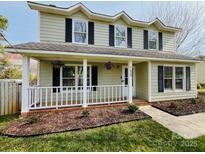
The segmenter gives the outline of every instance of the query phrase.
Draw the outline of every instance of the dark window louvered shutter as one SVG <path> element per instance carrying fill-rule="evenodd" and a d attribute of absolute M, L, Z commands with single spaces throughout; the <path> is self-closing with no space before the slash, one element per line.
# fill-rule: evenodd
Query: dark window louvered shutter
<path fill-rule="evenodd" d="M 128 48 L 132 48 L 132 28 L 127 28 L 127 46 Z"/>
<path fill-rule="evenodd" d="M 144 43 L 144 49 L 148 49 L 148 31 L 146 30 L 145 29 L 143 33 Z"/>
<path fill-rule="evenodd" d="M 158 35 L 159 42 L 159 46 L 158 47 L 161 52 L 163 49 L 163 37 L 162 32 L 159 32 Z"/>
<path fill-rule="evenodd" d="M 53 87 L 57 87 L 60 86 L 60 68 L 53 67 L 53 72 L 52 79 Z M 53 92 L 56 92 L 56 88 L 53 88 Z M 58 92 L 60 89 L 59 87 Z"/>
<path fill-rule="evenodd" d="M 113 25 L 109 25 L 109 46 L 114 46 L 114 26 Z"/>
<path fill-rule="evenodd" d="M 88 22 L 88 44 L 94 44 L 94 22 Z"/>
<path fill-rule="evenodd" d="M 190 67 L 186 67 L 186 91 L 190 91 L 191 89 L 191 80 L 190 71 Z"/>
<path fill-rule="evenodd" d="M 72 42 L 72 19 L 68 18 L 66 18 L 65 21 L 65 42 Z"/>
<path fill-rule="evenodd" d="M 164 92 L 164 75 L 163 77 L 164 71 L 163 66 L 158 66 L 158 92 Z"/>
<path fill-rule="evenodd" d="M 96 86 L 98 85 L 98 67 L 96 66 L 92 66 L 92 73 L 91 71 L 92 77 L 92 86 Z M 93 90 L 94 91 L 96 91 L 96 87 L 94 87 Z"/>

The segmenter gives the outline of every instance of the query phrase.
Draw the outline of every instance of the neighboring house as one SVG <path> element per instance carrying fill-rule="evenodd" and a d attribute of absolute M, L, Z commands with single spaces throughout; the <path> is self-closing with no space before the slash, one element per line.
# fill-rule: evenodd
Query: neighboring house
<path fill-rule="evenodd" d="M 205 57 L 204 55 L 199 56 L 200 59 L 204 61 L 204 62 L 200 63 L 199 62 L 196 66 L 197 70 L 197 83 L 199 83 L 205 85 Z"/>
<path fill-rule="evenodd" d="M 31 2 L 28 2 L 29 8 L 39 11 L 39 36 L 40 42 L 31 42 L 13 45 L 23 56 L 23 74 L 22 113 L 26 113 L 32 110 L 77 106 L 83 106 L 124 102 L 132 103 L 135 98 L 145 99 L 150 102 L 168 100 L 191 98 L 197 97 L 197 90 L 196 63 L 198 59 L 176 54 L 176 41 L 175 34 L 181 29 L 164 25 L 158 18 L 150 22 L 146 22 L 135 20 L 130 17 L 123 11 L 113 16 L 110 16 L 92 12 L 81 3 L 75 5 L 68 8 L 64 8 Z M 38 87 L 29 87 L 29 68 L 30 58 L 34 58 L 39 61 L 38 82 Z M 6 51 L 16 53 L 12 47 L 8 47 Z"/>

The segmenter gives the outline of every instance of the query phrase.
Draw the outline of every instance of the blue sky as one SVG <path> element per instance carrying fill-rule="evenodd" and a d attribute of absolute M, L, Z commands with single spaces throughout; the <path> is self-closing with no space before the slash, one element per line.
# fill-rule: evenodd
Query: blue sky
<path fill-rule="evenodd" d="M 9 22 L 9 26 L 5 34 L 6 34 L 7 39 L 13 44 L 32 41 L 38 41 L 38 18 L 37 11 L 33 10 L 32 10 L 28 7 L 27 2 L 19 1 L 21 2 L 15 2 L 9 1 L 11 2 L 0 2 L 0 15 L 6 16 L 8 18 Z M 123 10 L 127 12 L 130 16 L 136 19 L 142 19 L 143 15 L 141 14 L 142 10 L 145 11 L 143 10 L 149 11 L 150 7 L 155 3 L 153 2 L 122 2 L 124 1 L 118 2 L 107 2 L 109 1 L 103 2 L 94 2 L 88 1 L 90 2 L 81 2 L 85 5 L 90 9 L 95 12 L 103 13 L 111 15 L 113 15 Z M 55 4 L 53 5 L 64 7 L 68 7 L 78 2 L 74 2 L 70 1 L 62 2 L 51 1 L 51 2 L 47 1 L 45 2 L 41 1 L 40 3 L 51 4 Z"/>

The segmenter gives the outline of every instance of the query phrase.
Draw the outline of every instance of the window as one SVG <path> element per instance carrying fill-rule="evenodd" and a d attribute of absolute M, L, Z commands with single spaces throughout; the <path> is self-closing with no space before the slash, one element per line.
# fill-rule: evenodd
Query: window
<path fill-rule="evenodd" d="M 87 43 L 88 41 L 88 26 L 87 21 L 77 20 L 73 20 L 73 37 L 74 37 L 73 39 L 75 43 Z"/>
<path fill-rule="evenodd" d="M 173 67 L 164 67 L 164 86 L 165 90 L 172 90 L 173 88 L 172 84 L 173 82 Z"/>
<path fill-rule="evenodd" d="M 148 45 L 149 49 L 157 49 L 158 35 L 158 33 L 157 32 L 149 31 L 148 34 Z"/>
<path fill-rule="evenodd" d="M 120 47 L 126 47 L 127 45 L 127 36 L 126 38 L 127 34 L 127 28 L 124 26 L 115 26 L 115 46 Z"/>
<path fill-rule="evenodd" d="M 176 84 L 175 88 L 178 89 L 183 89 L 183 67 L 176 67 L 175 70 L 175 86 Z"/>
<path fill-rule="evenodd" d="M 62 70 L 62 78 L 61 76 L 62 83 L 61 81 L 62 86 L 83 86 L 83 66 L 81 65 L 68 65 L 70 66 L 66 66 L 62 67 L 61 72 Z M 87 85 L 90 86 L 91 86 L 91 66 L 88 66 L 87 69 Z"/>

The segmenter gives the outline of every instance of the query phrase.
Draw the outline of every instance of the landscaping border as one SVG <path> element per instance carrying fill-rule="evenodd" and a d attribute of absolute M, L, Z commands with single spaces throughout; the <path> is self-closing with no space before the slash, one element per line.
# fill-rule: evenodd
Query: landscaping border
<path fill-rule="evenodd" d="M 117 124 L 129 122 L 135 121 L 148 120 L 152 119 L 152 117 L 147 114 L 143 112 L 147 117 L 146 117 L 139 119 L 137 118 L 129 120 L 122 121 L 118 121 L 104 124 L 100 125 L 92 126 L 84 128 L 66 129 L 68 130 L 56 131 L 47 133 L 43 133 L 28 135 L 20 135 L 10 134 L 4 133 L 0 131 L 0 136 L 10 137 L 15 138 L 22 137 L 26 138 L 27 137 L 32 137 L 45 135 L 54 134 L 67 132 L 72 131 L 70 132 L 74 131 L 78 131 L 90 129 L 94 129 L 95 128 L 107 126 Z M 142 112 L 141 110 L 140 112 Z"/>

